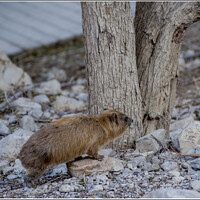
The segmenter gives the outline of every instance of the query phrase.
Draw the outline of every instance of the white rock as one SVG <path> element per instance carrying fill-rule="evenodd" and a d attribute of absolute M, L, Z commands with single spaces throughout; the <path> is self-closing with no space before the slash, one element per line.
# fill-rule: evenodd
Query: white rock
<path fill-rule="evenodd" d="M 87 82 L 87 80 L 85 79 L 78 79 L 76 83 L 78 84 L 76 85 L 80 85 L 88 83 Z"/>
<path fill-rule="evenodd" d="M 37 103 L 49 103 L 49 98 L 44 94 L 40 94 L 42 95 L 38 95 L 33 98 L 33 101 Z"/>
<path fill-rule="evenodd" d="M 96 178 L 97 182 L 104 182 L 104 183 L 108 180 L 108 176 L 107 178 L 106 174 L 99 174 L 101 175 L 97 175 Z"/>
<path fill-rule="evenodd" d="M 59 188 L 60 193 L 61 192 L 74 192 L 75 189 L 74 186 L 68 185 L 69 184 L 65 184 L 63 185 Z"/>
<path fill-rule="evenodd" d="M 0 161 L 0 173 L 1 173 L 3 169 L 9 165 L 9 162 L 6 160 L 2 160 L 4 161 Z"/>
<path fill-rule="evenodd" d="M 176 131 L 177 130 L 186 128 L 193 120 L 194 122 L 194 119 L 191 115 L 190 117 L 180 120 L 177 121 L 170 125 L 170 133 L 172 131 Z"/>
<path fill-rule="evenodd" d="M 178 177 L 180 176 L 180 172 L 175 170 L 171 170 L 173 171 L 169 171 L 168 173 L 173 176 Z"/>
<path fill-rule="evenodd" d="M 193 121 L 182 131 L 178 139 L 180 147 L 181 152 L 184 153 L 188 152 L 190 149 L 194 149 L 195 148 L 199 145 L 200 145 L 200 122 L 198 121 Z"/>
<path fill-rule="evenodd" d="M 64 111 L 69 110 L 78 111 L 84 109 L 85 105 L 82 101 L 79 101 L 75 99 L 66 97 L 64 96 L 58 96 L 57 95 L 56 100 L 53 104 L 53 106 L 56 110 L 60 111 Z"/>
<path fill-rule="evenodd" d="M 55 176 L 57 174 L 63 174 L 67 172 L 67 169 L 66 164 L 60 164 L 58 165 L 54 167 L 53 166 L 53 170 L 51 174 L 49 175 L 51 176 Z"/>
<path fill-rule="evenodd" d="M 199 192 L 200 192 L 200 180 L 193 180 L 195 181 L 191 181 L 191 185 L 193 189 Z"/>
<path fill-rule="evenodd" d="M 200 194 L 196 191 L 192 190 L 181 189 L 165 188 L 161 188 L 157 189 L 143 196 L 142 198 L 200 198 Z"/>
<path fill-rule="evenodd" d="M 82 85 L 76 85 L 72 86 L 72 92 L 75 93 L 82 93 L 84 91 L 85 87 Z"/>
<path fill-rule="evenodd" d="M 19 173 L 25 172 L 26 171 L 21 162 L 18 158 L 17 160 L 16 158 L 14 168 L 14 172 L 18 174 Z"/>
<path fill-rule="evenodd" d="M 13 161 L 16 159 L 23 145 L 29 138 L 33 133 L 33 132 L 22 129 L 19 129 L 14 132 L 14 133 L 9 135 L 1 140 L 0 141 L 0 161 L 4 160 Z"/>
<path fill-rule="evenodd" d="M 138 150 L 140 152 L 146 152 L 153 151 L 155 153 L 159 151 L 162 147 L 160 145 L 154 138 L 154 137 L 158 139 L 160 142 L 164 144 L 167 139 L 167 135 L 165 130 L 164 129 L 161 129 L 157 130 L 153 132 L 152 133 L 140 138 L 136 140 L 136 150 Z M 154 136 L 151 136 L 152 135 Z"/>
<path fill-rule="evenodd" d="M 18 178 L 20 176 L 17 174 L 9 174 L 7 177 L 8 180 L 12 180 Z"/>
<path fill-rule="evenodd" d="M 162 169 L 166 171 L 168 171 L 177 170 L 178 168 L 178 164 L 176 162 L 170 161 L 165 161 L 161 166 Z"/>
<path fill-rule="evenodd" d="M 34 121 L 34 120 L 31 116 L 27 115 L 26 115 L 21 119 L 21 125 L 23 129 L 31 131 L 35 131 L 38 130 L 37 126 Z"/>
<path fill-rule="evenodd" d="M 0 120 L 0 133 L 4 135 L 6 135 L 10 134 L 10 130 L 9 129 L 5 124 L 5 122 L 4 124 L 2 120 Z"/>
<path fill-rule="evenodd" d="M 12 166 L 8 166 L 4 168 L 3 171 L 3 175 L 7 175 L 9 172 L 13 171 L 13 167 Z"/>
<path fill-rule="evenodd" d="M 41 83 L 39 88 L 36 88 L 35 91 L 36 93 L 40 94 L 55 95 L 59 93 L 61 93 L 61 87 L 60 83 L 56 80 L 49 80 L 51 81 L 43 82 Z"/>
<path fill-rule="evenodd" d="M 32 83 L 32 81 L 29 75 L 26 73 L 20 68 L 13 64 L 7 56 L 1 51 L 0 52 L 0 90 L 10 90 L 14 87 L 12 86 L 18 86 L 31 85 Z"/>
<path fill-rule="evenodd" d="M 93 193 L 101 191 L 103 191 L 103 186 L 101 185 L 95 185 L 89 192 L 89 193 Z"/>
<path fill-rule="evenodd" d="M 49 111 L 45 111 L 43 114 L 44 117 L 46 118 L 50 118 L 51 117 L 51 113 Z"/>
<path fill-rule="evenodd" d="M 116 155 L 116 152 L 112 149 L 103 149 L 99 151 L 98 154 L 100 155 L 112 157 Z"/>
<path fill-rule="evenodd" d="M 176 183 L 181 183 L 185 178 L 180 176 L 178 177 L 173 177 L 173 181 Z"/>
<path fill-rule="evenodd" d="M 29 99 L 27 98 L 21 97 L 19 98 L 12 103 L 12 106 L 16 107 L 19 111 L 18 113 L 21 114 L 27 114 L 32 115 L 38 118 L 41 117 L 42 114 L 41 105 L 37 103 L 33 102 Z"/>
<path fill-rule="evenodd" d="M 77 96 L 77 98 L 85 102 L 88 102 L 88 93 L 79 93 Z"/>
<path fill-rule="evenodd" d="M 7 176 L 8 181 L 9 180 L 12 180 L 18 178 L 19 176 L 15 174 L 11 174 Z"/>
<path fill-rule="evenodd" d="M 52 68 L 47 74 L 47 76 L 44 76 L 48 79 L 47 80 L 57 79 L 55 80 L 62 81 L 66 81 L 67 79 L 66 71 L 62 69 Z"/>

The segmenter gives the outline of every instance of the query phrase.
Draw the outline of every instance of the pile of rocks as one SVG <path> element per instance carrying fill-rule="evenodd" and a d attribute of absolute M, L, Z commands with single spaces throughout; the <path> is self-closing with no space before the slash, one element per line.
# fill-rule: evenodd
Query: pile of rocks
<path fill-rule="evenodd" d="M 29 188 L 24 185 L 23 177 L 25 170 L 21 164 L 17 156 L 22 146 L 34 132 L 40 129 L 44 123 L 63 117 L 86 111 L 87 103 L 86 79 L 80 79 L 74 80 L 72 84 L 63 86 L 62 81 L 67 79 L 65 72 L 53 68 L 50 72 L 44 75 L 45 81 L 35 85 L 29 90 L 25 96 L 19 96 L 14 100 L 9 103 L 7 109 L 13 111 L 4 115 L 0 121 L 0 171 L 1 175 L 0 184 L 0 198 L 22 197 L 47 198 L 85 198 L 89 197 L 102 198 L 126 198 L 149 197 L 161 198 L 190 197 L 200 197 L 200 158 L 193 156 L 182 156 L 168 149 L 170 145 L 182 154 L 200 154 L 200 122 L 196 120 L 193 114 L 187 115 L 174 112 L 173 119 L 178 115 L 178 120 L 173 120 L 170 129 L 170 139 L 164 129 L 157 130 L 141 138 L 136 141 L 136 150 L 130 149 L 125 151 L 121 150 L 105 149 L 98 153 L 105 156 L 104 161 L 99 161 L 87 158 L 86 154 L 82 160 L 66 163 L 53 167 L 41 177 L 40 182 L 36 188 Z M 24 81 L 20 82 L 19 86 L 32 84 L 30 78 L 27 74 L 21 77 L 26 77 Z M 2 69 L 6 72 L 12 66 L 13 71 L 13 64 L 7 64 Z M 8 83 L 8 89 L 13 88 L 12 84 Z M 4 83 L 6 83 L 6 75 L 3 75 L 4 79 Z M 4 54 L 3 59 L 8 60 Z M 9 63 L 11 61 L 5 61 L 5 63 Z"/>

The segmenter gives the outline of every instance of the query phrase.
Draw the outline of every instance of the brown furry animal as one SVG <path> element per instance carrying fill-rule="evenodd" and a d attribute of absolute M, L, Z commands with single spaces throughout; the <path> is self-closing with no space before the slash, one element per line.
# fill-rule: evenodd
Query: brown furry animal
<path fill-rule="evenodd" d="M 47 168 L 66 162 L 84 154 L 87 154 L 97 159 L 102 159 L 98 152 L 105 144 L 116 137 L 120 135 L 125 131 L 128 126 L 130 126 L 133 120 L 125 115 L 117 111 L 111 110 L 106 110 L 102 114 L 94 115 L 86 115 L 82 114 L 68 117 L 62 118 L 51 123 L 42 128 L 31 136 L 28 141 L 24 144 L 20 152 L 19 157 L 21 161 L 23 166 L 27 169 L 27 174 L 25 177 L 25 182 L 30 186 L 34 186 L 34 182 L 44 173 Z"/>

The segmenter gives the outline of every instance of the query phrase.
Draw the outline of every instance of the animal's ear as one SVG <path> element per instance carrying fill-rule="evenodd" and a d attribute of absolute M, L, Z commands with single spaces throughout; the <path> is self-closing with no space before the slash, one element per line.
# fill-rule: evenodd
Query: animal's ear
<path fill-rule="evenodd" d="M 113 112 L 112 114 L 113 120 L 117 125 L 118 123 L 117 114 Z"/>

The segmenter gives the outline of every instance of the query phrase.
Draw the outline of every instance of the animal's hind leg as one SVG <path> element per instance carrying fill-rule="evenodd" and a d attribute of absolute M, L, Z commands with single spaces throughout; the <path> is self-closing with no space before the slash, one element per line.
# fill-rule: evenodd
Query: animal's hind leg
<path fill-rule="evenodd" d="M 29 187 L 36 187 L 36 185 L 38 181 L 39 178 L 41 177 L 45 170 L 37 169 L 29 169 L 26 174 L 25 173 L 24 180 L 25 184 Z"/>

